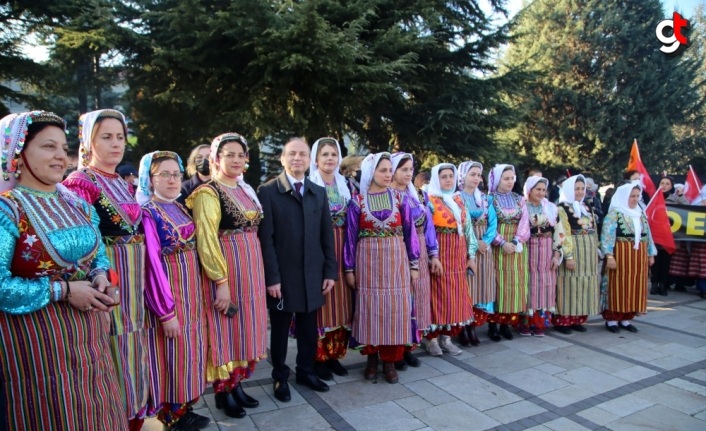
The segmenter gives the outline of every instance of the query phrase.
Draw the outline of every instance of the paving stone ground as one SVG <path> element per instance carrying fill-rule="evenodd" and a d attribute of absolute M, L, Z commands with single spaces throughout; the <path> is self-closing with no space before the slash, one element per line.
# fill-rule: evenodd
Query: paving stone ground
<path fill-rule="evenodd" d="M 366 358 L 351 350 L 343 361 L 349 370 L 349 376 L 335 378 L 328 393 L 318 393 L 296 384 L 290 377 L 291 403 L 281 403 L 273 397 L 269 362 L 259 364 L 254 375 L 245 385 L 246 391 L 261 402 L 242 419 L 229 418 L 216 408 L 211 388 L 197 405 L 196 412 L 211 418 L 213 422 L 205 430 L 369 430 L 534 430 L 570 431 L 575 430 L 706 430 L 706 303 L 691 291 L 687 293 L 669 292 L 668 297 L 650 296 L 647 314 L 634 320 L 639 332 L 608 333 L 600 316 L 592 316 L 587 325 L 588 332 L 564 335 L 550 329 L 544 338 L 515 336 L 514 340 L 495 343 L 479 332 L 481 346 L 465 348 L 459 356 L 430 357 L 419 348 L 416 352 L 423 366 L 399 373 L 400 382 L 392 386 L 381 377 L 376 383 L 364 380 L 362 374 Z M 143 430 L 161 431 L 164 427 L 155 419 L 148 419 Z M 296 351 L 295 342 L 291 339 L 288 362 L 293 370 Z"/>

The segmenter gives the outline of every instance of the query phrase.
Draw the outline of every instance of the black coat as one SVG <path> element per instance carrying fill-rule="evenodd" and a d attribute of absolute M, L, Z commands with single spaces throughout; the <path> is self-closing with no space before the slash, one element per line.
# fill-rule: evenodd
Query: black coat
<path fill-rule="evenodd" d="M 200 179 L 198 173 L 194 173 L 192 177 L 187 180 L 183 181 L 181 187 L 181 195 L 177 199 L 178 202 L 185 206 L 186 206 L 186 200 L 189 196 L 197 187 L 204 183 Z"/>
<path fill-rule="evenodd" d="M 324 279 L 337 279 L 337 265 L 334 250 L 334 240 L 327 197 L 325 189 L 305 179 L 303 196 L 297 196 L 288 180 L 285 171 L 276 178 L 259 187 L 258 196 L 262 205 L 264 217 L 259 227 L 259 236 L 261 244 L 264 264 L 266 286 L 281 284 L 284 311 L 306 313 L 311 312 L 323 306 L 324 302 L 322 287 Z M 267 295 L 268 309 L 276 309 L 280 300 Z"/>

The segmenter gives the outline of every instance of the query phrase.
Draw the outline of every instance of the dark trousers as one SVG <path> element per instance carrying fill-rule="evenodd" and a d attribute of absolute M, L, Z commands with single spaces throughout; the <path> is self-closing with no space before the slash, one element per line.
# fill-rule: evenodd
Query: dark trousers
<path fill-rule="evenodd" d="M 661 247 L 657 247 L 659 255 L 655 256 L 655 261 L 651 269 L 652 273 L 651 281 L 662 285 L 666 289 L 668 289 L 670 280 L 669 271 L 671 260 L 671 255 L 666 250 Z"/>
<path fill-rule="evenodd" d="M 270 355 L 273 368 L 272 377 L 275 381 L 287 380 L 290 373 L 289 367 L 285 364 L 287 352 L 289 331 L 293 315 L 296 316 L 295 324 L 297 345 L 296 372 L 301 375 L 314 374 L 313 366 L 315 361 L 318 337 L 317 322 L 317 311 L 306 313 L 295 313 L 269 309 L 271 330 L 270 347 Z"/>

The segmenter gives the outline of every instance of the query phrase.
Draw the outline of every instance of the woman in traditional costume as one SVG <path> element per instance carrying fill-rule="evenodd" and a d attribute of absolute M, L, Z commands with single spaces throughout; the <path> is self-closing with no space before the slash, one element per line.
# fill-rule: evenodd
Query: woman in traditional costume
<path fill-rule="evenodd" d="M 139 430 L 144 420 L 149 393 L 149 365 L 144 328 L 145 309 L 144 304 L 144 235 L 140 233 L 141 209 L 134 197 L 134 189 L 115 170 L 124 157 L 127 135 L 127 126 L 124 116 L 119 111 L 107 109 L 84 113 L 79 119 L 79 134 L 80 146 L 79 169 L 67 177 L 63 184 L 94 207 L 100 219 L 100 228 L 106 248 L 107 255 L 118 275 L 122 306 L 113 310 L 111 328 L 112 352 L 121 384 L 120 389 L 131 430 Z"/>
<path fill-rule="evenodd" d="M 394 364 L 403 359 L 405 348 L 413 343 L 411 316 L 412 312 L 412 282 L 418 277 L 419 243 L 410 207 L 399 193 L 390 188 L 392 177 L 392 166 L 388 152 L 367 155 L 362 164 L 360 194 L 349 200 L 344 251 L 344 265 L 347 284 L 356 290 L 356 296 L 351 345 L 368 357 L 364 375 L 367 380 L 375 380 L 377 375 L 378 357 L 383 361 L 383 372 L 387 383 L 398 383 L 398 377 Z"/>
<path fill-rule="evenodd" d="M 254 190 L 242 178 L 248 158 L 248 144 L 244 137 L 236 133 L 224 133 L 213 140 L 210 154 L 213 170 L 212 179 L 197 188 L 187 200 L 187 205 L 192 211 L 196 230 L 198 255 L 204 276 L 205 308 L 209 328 L 208 335 L 209 356 L 207 363 L 207 379 L 213 383 L 217 408 L 223 409 L 227 416 L 239 418 L 246 415 L 244 408 L 256 408 L 260 402 L 243 392 L 241 382 L 252 375 L 257 362 L 266 357 L 267 332 L 266 294 L 262 254 L 258 234 L 258 227 L 263 216 L 261 205 Z"/>
<path fill-rule="evenodd" d="M 128 426 L 118 390 L 118 378 L 110 353 L 110 321 L 108 312 L 120 298 L 106 295 L 109 282 L 106 274 L 110 267 L 98 227 L 99 219 L 94 209 L 60 184 L 68 163 L 65 125 L 61 118 L 51 112 L 34 111 L 6 116 L 0 122 L 3 178 L 0 183 L 0 347 L 0 430 L 68 431 L 79 430 L 126 430 Z"/>

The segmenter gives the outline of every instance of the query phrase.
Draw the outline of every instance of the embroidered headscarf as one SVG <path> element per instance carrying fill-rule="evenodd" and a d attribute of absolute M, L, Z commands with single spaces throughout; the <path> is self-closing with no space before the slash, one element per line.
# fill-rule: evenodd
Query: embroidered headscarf
<path fill-rule="evenodd" d="M 413 158 L 411 154 L 402 152 L 398 152 L 391 155 L 391 159 L 393 176 L 402 161 L 408 159 L 409 159 L 413 165 Z M 419 198 L 415 187 L 412 180 L 407 186 L 408 191 L 408 195 L 415 201 L 419 204 Z"/>
<path fill-rule="evenodd" d="M 458 167 L 457 176 L 457 182 L 459 190 L 463 191 L 465 184 L 465 178 L 470 170 L 474 167 L 480 168 L 481 175 L 483 171 L 483 166 L 480 162 L 470 161 L 466 161 L 461 163 Z M 477 186 L 473 194 L 476 205 L 481 209 L 483 201 L 482 193 Z"/>
<path fill-rule="evenodd" d="M 560 193 L 559 203 L 567 203 L 571 205 L 574 211 L 577 216 L 589 216 L 590 212 L 586 208 L 581 201 L 576 201 L 574 187 L 577 180 L 581 180 L 585 186 L 586 182 L 584 176 L 579 174 L 570 177 L 562 183 Z"/>
<path fill-rule="evenodd" d="M 339 167 L 341 163 L 342 159 L 340 144 L 336 139 L 329 137 L 321 138 L 314 142 L 311 153 L 309 172 L 309 179 L 316 184 L 325 187 L 325 185 L 318 168 L 316 159 L 319 146 L 319 144 L 335 144 L 338 155 L 338 161 L 334 170 L 334 176 L 339 195 L 343 197 L 346 202 L 351 198 L 350 191 L 347 186 L 347 180 L 339 171 Z"/>
<path fill-rule="evenodd" d="M 136 199 L 139 204 L 143 205 L 151 199 L 152 192 L 151 188 L 152 184 L 151 179 L 151 170 L 153 159 L 168 158 L 177 161 L 180 172 L 184 172 L 182 161 L 178 154 L 170 151 L 154 151 L 143 156 L 140 162 L 139 169 L 138 189 L 136 195 Z M 168 199 L 162 196 L 157 195 L 160 199 L 171 202 L 177 199 L 181 194 L 173 199 Z"/>
<path fill-rule="evenodd" d="M 102 118 L 113 118 L 119 120 L 122 124 L 125 135 L 125 139 L 127 139 L 127 124 L 124 116 L 120 111 L 109 109 L 103 109 L 89 112 L 80 116 L 79 121 L 79 148 L 78 169 L 88 166 L 92 152 L 91 146 L 93 138 L 95 126 L 97 121 Z"/>
<path fill-rule="evenodd" d="M 632 220 L 634 231 L 634 249 L 639 249 L 642 230 L 642 217 L 643 211 L 639 204 L 634 208 L 629 208 L 629 199 L 633 189 L 637 188 L 642 194 L 642 189 L 639 179 L 630 183 L 625 184 L 617 188 L 613 196 L 609 207 L 609 211 L 614 209 L 620 212 L 625 216 Z"/>
<path fill-rule="evenodd" d="M 496 164 L 491 171 L 489 175 L 489 193 L 497 192 L 496 191 L 499 184 L 503 173 L 508 166 L 515 174 L 515 180 L 516 176 L 515 166 L 508 164 Z"/>
<path fill-rule="evenodd" d="M 442 198 L 444 203 L 452 212 L 455 218 L 459 235 L 463 235 L 462 210 L 454 199 L 454 189 L 445 191 L 441 188 L 439 176 L 439 172 L 443 170 L 450 169 L 453 171 L 454 178 L 456 178 L 456 169 L 455 165 L 448 163 L 442 163 L 433 167 L 431 173 L 431 179 L 426 192 L 431 196 L 436 196 Z"/>
<path fill-rule="evenodd" d="M 28 133 L 28 127 L 32 124 L 43 123 L 52 124 L 61 127 L 65 132 L 66 128 L 63 119 L 57 115 L 51 112 L 37 110 L 23 113 L 7 115 L 0 120 L 0 133 L 2 133 L 2 142 L 0 143 L 1 153 L 1 160 L 2 180 L 0 180 L 0 192 L 12 189 L 15 185 L 19 176 L 18 163 L 25 145 L 25 140 Z"/>
<path fill-rule="evenodd" d="M 391 157 L 390 153 L 386 152 L 381 152 L 379 153 L 371 153 L 366 156 L 361 164 L 361 172 L 360 193 L 365 194 L 367 193 L 373 181 L 374 173 L 381 159 L 390 159 Z"/>
<path fill-rule="evenodd" d="M 218 153 L 223 145 L 229 142 L 237 142 L 241 144 L 247 158 L 249 155 L 247 140 L 240 134 L 232 132 L 228 132 L 220 135 L 213 139 L 210 149 L 210 159 L 217 167 L 220 161 Z M 256 193 L 252 187 L 244 181 L 244 176 L 241 174 L 236 178 L 238 185 L 242 187 L 261 211 L 262 207 Z"/>
<path fill-rule="evenodd" d="M 543 177 L 533 175 L 528 178 L 525 183 L 523 189 L 525 201 L 530 203 L 530 192 L 540 182 L 544 183 L 547 188 L 549 187 L 549 180 Z M 551 226 L 555 226 L 557 219 L 557 207 L 545 197 L 541 202 L 542 210 Z"/>

